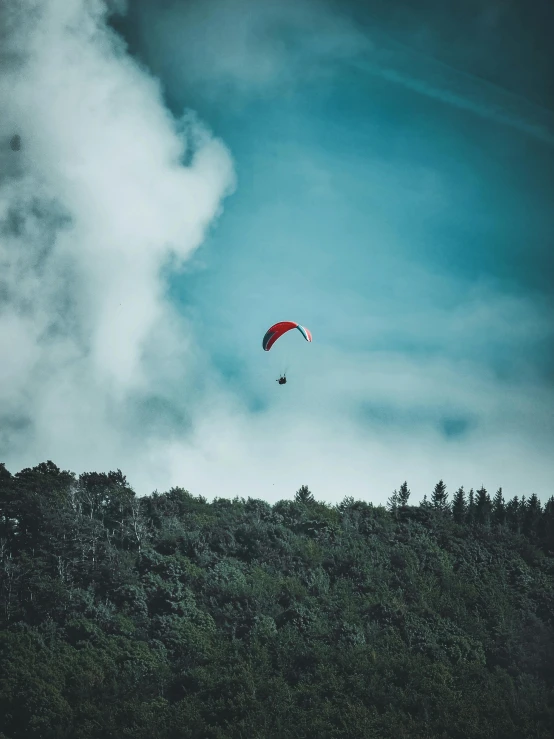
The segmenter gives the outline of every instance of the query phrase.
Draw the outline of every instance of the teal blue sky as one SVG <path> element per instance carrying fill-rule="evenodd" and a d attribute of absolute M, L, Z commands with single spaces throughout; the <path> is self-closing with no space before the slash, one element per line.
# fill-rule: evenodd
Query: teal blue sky
<path fill-rule="evenodd" d="M 168 339 L 148 383 L 125 395 L 127 447 L 165 448 L 146 474 L 132 452 L 124 453 L 138 489 L 177 483 L 203 495 L 250 495 L 272 499 L 289 496 L 304 482 L 321 498 L 336 501 L 348 494 L 383 502 L 405 478 L 418 499 L 442 477 L 449 487 L 503 487 L 507 495 L 538 493 L 543 499 L 552 493 L 554 425 L 554 168 L 553 55 L 550 45 L 554 14 L 547 3 L 448 4 L 435 2 L 353 3 L 220 1 L 154 3 L 130 0 L 125 13 L 111 18 L 111 25 L 127 45 L 118 53 L 140 65 L 140 73 L 159 82 L 166 113 L 177 120 L 187 111 L 224 145 L 232 160 L 233 181 L 197 249 L 183 257 L 165 253 L 161 270 L 165 300 L 186 327 L 186 340 L 173 353 Z M 265 329 L 278 320 L 295 320 L 309 327 L 315 340 L 309 346 L 298 333 L 285 336 L 268 355 L 260 347 Z M 182 364 L 168 380 L 160 367 L 160 357 Z M 195 190 L 175 207 L 195 213 Z M 281 388 L 274 379 L 286 368 L 289 383 Z M 94 463 L 113 464 L 108 453 L 94 458 Z M 20 443 L 13 460 L 28 460 Z M 80 452 L 74 459 L 85 465 L 89 458 Z"/>
<path fill-rule="evenodd" d="M 344 392 L 329 364 L 355 362 L 361 376 L 371 377 L 374 365 L 406 364 L 397 388 L 362 382 L 358 396 L 343 403 L 344 413 L 363 433 L 395 430 L 402 439 L 429 431 L 453 445 L 477 436 L 482 447 L 502 433 L 510 413 L 510 399 L 532 387 L 552 411 L 553 347 L 552 278 L 553 274 L 554 116 L 549 107 L 552 79 L 544 24 L 553 18 L 546 5 L 522 22 L 518 7 L 487 6 L 476 13 L 455 3 L 448 12 L 435 3 L 397 3 L 388 12 L 383 4 L 361 6 L 304 3 L 300 6 L 239 2 L 210 4 L 203 15 L 194 4 L 169 3 L 157 10 L 144 3 L 133 4 L 124 29 L 132 51 L 162 79 L 168 104 L 176 112 L 191 106 L 229 146 L 236 164 L 237 188 L 209 236 L 182 273 L 170 278 L 171 296 L 189 316 L 219 372 L 250 413 L 264 412 L 276 402 L 270 374 L 282 365 L 259 352 L 259 339 L 268 325 L 280 319 L 298 320 L 312 329 L 315 346 L 287 348 L 290 383 L 320 387 L 308 374 L 328 378 L 324 393 Z M 551 439 L 554 427 L 537 395 L 521 411 L 542 440 Z M 421 394 L 413 367 L 433 384 L 436 365 L 453 368 L 454 384 Z M 485 398 L 468 398 L 467 386 L 481 381 L 502 399 L 494 412 Z M 506 442 L 506 455 L 519 455 L 524 469 L 526 452 Z M 497 469 L 497 485 L 509 483 Z M 513 416 L 514 431 L 527 435 Z M 337 423 L 330 410 L 329 425 Z"/>

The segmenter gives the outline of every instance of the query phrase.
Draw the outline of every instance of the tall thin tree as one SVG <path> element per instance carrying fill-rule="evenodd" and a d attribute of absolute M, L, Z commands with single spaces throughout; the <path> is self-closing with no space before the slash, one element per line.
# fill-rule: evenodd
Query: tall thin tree
<path fill-rule="evenodd" d="M 492 519 L 494 523 L 501 526 L 505 524 L 506 518 L 506 512 L 505 503 L 501 486 L 496 492 L 492 502 Z"/>
<path fill-rule="evenodd" d="M 461 525 L 465 521 L 467 509 L 466 496 L 463 486 L 461 486 L 454 495 L 452 505 L 452 514 L 455 522 Z"/>
<path fill-rule="evenodd" d="M 490 523 L 491 511 L 492 506 L 489 494 L 482 484 L 482 486 L 477 492 L 477 496 L 475 502 L 475 518 L 476 522 L 482 525 L 487 525 Z"/>
<path fill-rule="evenodd" d="M 446 491 L 446 486 L 442 479 L 435 485 L 431 498 L 431 502 L 433 507 L 440 510 L 446 510 L 448 506 L 447 503 L 448 494 Z"/>
<path fill-rule="evenodd" d="M 407 506 L 411 492 L 408 488 L 406 481 L 402 483 L 398 492 L 398 502 L 400 506 Z"/>

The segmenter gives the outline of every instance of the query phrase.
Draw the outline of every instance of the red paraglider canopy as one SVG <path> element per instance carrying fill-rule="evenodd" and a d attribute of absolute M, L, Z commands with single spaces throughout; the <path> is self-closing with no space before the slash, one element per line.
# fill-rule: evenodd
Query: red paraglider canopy
<path fill-rule="evenodd" d="M 308 342 L 312 342 L 312 337 L 310 331 L 306 328 L 295 322 L 288 321 L 284 321 L 275 324 L 269 328 L 264 337 L 262 345 L 265 351 L 269 351 L 275 342 L 285 333 L 295 328 L 299 330 Z"/>

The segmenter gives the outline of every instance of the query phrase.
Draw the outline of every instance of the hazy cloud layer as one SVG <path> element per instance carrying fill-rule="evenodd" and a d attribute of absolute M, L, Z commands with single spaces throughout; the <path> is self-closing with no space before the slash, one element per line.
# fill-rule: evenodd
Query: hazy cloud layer
<path fill-rule="evenodd" d="M 493 5 L 484 10 L 478 7 L 455 23 L 460 10 L 452 7 L 446 12 L 435 3 L 432 12 L 435 18 L 434 27 L 417 16 L 414 7 L 399 8 L 397 14 L 384 12 L 377 2 L 358 9 L 355 4 L 328 0 L 209 0 L 201 2 L 170 2 L 161 7 L 146 0 L 136 0 L 130 6 L 141 34 L 141 45 L 166 79 L 183 77 L 188 86 L 202 88 L 203 94 L 225 100 L 226 105 L 237 105 L 236 95 L 271 96 L 300 86 L 311 80 L 336 74 L 335 64 L 343 62 L 425 96 L 507 126 L 554 146 L 554 112 L 502 87 L 496 65 L 484 64 L 482 50 L 488 48 L 492 57 L 492 43 L 496 41 L 495 26 L 503 20 L 502 7 Z M 495 79 L 489 82 L 473 73 L 477 69 L 476 56 Z M 397 26 L 401 16 L 413 19 L 409 34 Z M 521 33 L 521 25 L 516 22 L 514 33 Z M 453 63 L 439 61 L 442 56 Z M 513 53 L 522 53 L 520 46 Z"/>
<path fill-rule="evenodd" d="M 324 74 L 326 61 L 350 57 L 355 53 L 368 48 L 367 40 L 346 15 L 334 12 L 325 0 L 267 0 L 258 3 L 251 0 L 206 0 L 202 2 L 170 2 L 160 9 L 143 0 L 132 3 L 131 9 L 142 28 L 144 42 L 152 56 L 156 56 L 167 71 L 178 75 L 181 69 L 189 84 L 202 86 L 206 94 L 214 96 L 226 95 L 230 99 L 239 92 L 272 96 L 276 87 L 282 89 L 315 75 Z"/>

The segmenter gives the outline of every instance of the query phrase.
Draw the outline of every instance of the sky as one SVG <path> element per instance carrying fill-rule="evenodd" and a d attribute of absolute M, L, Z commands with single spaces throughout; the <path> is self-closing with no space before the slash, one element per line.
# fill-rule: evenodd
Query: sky
<path fill-rule="evenodd" d="M 24 0 L 0 7 L 0 460 L 13 472 L 49 459 L 75 473 L 121 469 L 138 495 L 180 486 L 205 497 L 289 498 L 305 483 L 319 500 L 338 504 L 346 495 L 383 505 L 405 479 L 416 503 L 442 478 L 448 490 L 502 487 L 507 498 L 535 493 L 544 501 L 554 493 L 554 53 L 551 48 L 554 8 L 549 2 L 408 0 L 355 2 L 323 0 L 111 0 Z M 280 320 L 294 320 L 312 330 L 313 343 L 290 331 L 267 353 L 260 346 L 267 327 Z M 288 382 L 281 387 L 274 381 L 286 369 Z"/>

